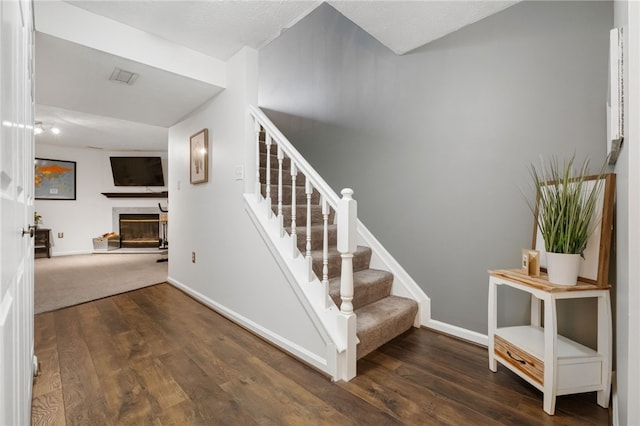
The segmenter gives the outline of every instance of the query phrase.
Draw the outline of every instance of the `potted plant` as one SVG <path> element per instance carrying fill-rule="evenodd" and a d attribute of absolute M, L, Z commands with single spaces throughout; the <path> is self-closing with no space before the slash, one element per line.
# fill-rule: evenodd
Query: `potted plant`
<path fill-rule="evenodd" d="M 597 176 L 589 176 L 589 160 L 585 160 L 580 168 L 574 167 L 575 155 L 561 165 L 556 157 L 552 157 L 546 167 L 542 161 L 539 168 L 531 164 L 531 174 L 536 192 L 537 203 L 529 206 L 534 215 L 543 238 L 546 254 L 548 278 L 551 283 L 562 285 L 576 285 L 581 258 L 598 221 L 592 223 L 603 184 L 604 165 Z"/>
<path fill-rule="evenodd" d="M 42 216 L 36 211 L 34 211 L 34 228 L 38 229 L 37 228 L 39 224 L 40 224 L 42 220 Z"/>

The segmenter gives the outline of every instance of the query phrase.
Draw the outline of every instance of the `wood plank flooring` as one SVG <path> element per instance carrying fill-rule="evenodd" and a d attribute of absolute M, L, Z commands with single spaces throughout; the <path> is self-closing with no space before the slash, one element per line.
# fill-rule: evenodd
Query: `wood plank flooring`
<path fill-rule="evenodd" d="M 542 412 L 542 394 L 503 367 L 496 374 L 489 371 L 486 349 L 423 329 L 413 329 L 359 361 L 357 378 L 348 383 L 336 383 L 219 315 L 168 284 L 161 284 L 123 294 L 39 315 L 35 319 L 35 343 L 43 374 L 35 379 L 32 410 L 32 425 L 381 425 L 605 425 L 609 423 L 609 411 L 596 405 L 595 393 L 558 397 L 555 417 Z"/>

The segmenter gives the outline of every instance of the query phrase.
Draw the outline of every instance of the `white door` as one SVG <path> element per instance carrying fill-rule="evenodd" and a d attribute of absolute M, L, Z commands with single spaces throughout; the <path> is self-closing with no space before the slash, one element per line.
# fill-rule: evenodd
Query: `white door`
<path fill-rule="evenodd" d="M 0 128 L 0 425 L 30 425 L 30 418 L 33 372 L 33 240 L 28 233 L 33 221 L 33 115 L 33 21 L 32 4 L 30 0 L 0 1 L 0 116 L 2 124 Z"/>

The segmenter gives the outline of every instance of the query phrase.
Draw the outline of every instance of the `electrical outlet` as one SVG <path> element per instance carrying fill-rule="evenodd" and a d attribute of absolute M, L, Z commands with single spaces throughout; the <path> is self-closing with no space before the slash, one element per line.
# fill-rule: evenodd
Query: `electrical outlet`
<path fill-rule="evenodd" d="M 243 165 L 239 165 L 235 167 L 235 179 L 238 180 L 243 180 L 244 178 L 244 169 Z"/>
<path fill-rule="evenodd" d="M 196 253 L 194 252 L 192 252 L 191 259 L 192 263 L 196 263 Z"/>
<path fill-rule="evenodd" d="M 62 232 L 58 232 L 57 237 L 61 239 L 62 238 L 64 237 L 64 233 Z"/>

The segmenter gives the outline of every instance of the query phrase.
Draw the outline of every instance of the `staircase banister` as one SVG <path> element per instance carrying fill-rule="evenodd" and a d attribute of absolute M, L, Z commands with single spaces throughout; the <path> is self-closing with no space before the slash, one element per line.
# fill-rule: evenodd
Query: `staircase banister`
<path fill-rule="evenodd" d="M 264 113 L 259 107 L 253 105 L 249 105 L 249 112 L 257 122 L 259 122 L 283 150 L 291 160 L 295 163 L 297 167 L 311 182 L 314 188 L 318 190 L 325 198 L 331 207 L 335 209 L 337 206 L 340 198 L 336 193 L 305 159 L 291 143 L 280 131 L 275 125 Z"/>

